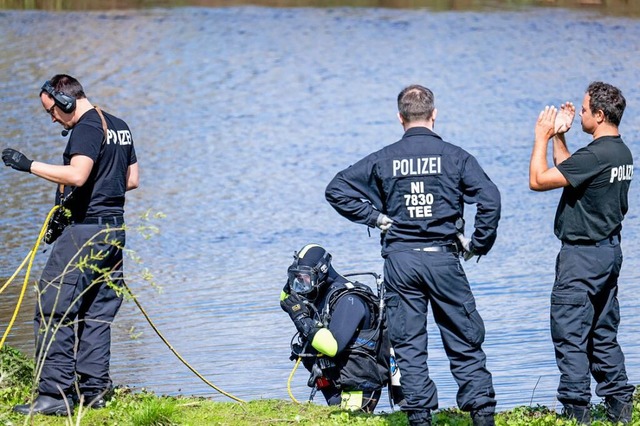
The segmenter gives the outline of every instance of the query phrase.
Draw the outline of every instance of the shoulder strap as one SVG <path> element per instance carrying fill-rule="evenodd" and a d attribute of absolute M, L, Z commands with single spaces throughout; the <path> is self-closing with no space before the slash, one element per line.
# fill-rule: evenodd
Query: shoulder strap
<path fill-rule="evenodd" d="M 322 314 L 322 321 L 330 321 L 332 311 L 337 301 L 347 294 L 353 294 L 359 296 L 367 306 L 370 312 L 370 321 L 374 327 L 379 320 L 381 314 L 378 303 L 378 298 L 369 287 L 364 284 L 355 281 L 353 282 L 347 282 L 338 287 L 330 289 L 326 299 L 326 304 Z"/>
<path fill-rule="evenodd" d="M 63 184 L 58 184 L 58 193 L 59 193 L 56 198 L 57 198 L 57 204 L 61 206 L 63 206 L 65 201 L 64 193 L 65 187 L 65 185 Z"/>
<path fill-rule="evenodd" d="M 108 136 L 108 130 L 105 118 L 100 107 L 96 105 L 94 107 L 99 116 L 101 120 L 103 131 L 103 139 L 102 144 L 106 143 Z"/>

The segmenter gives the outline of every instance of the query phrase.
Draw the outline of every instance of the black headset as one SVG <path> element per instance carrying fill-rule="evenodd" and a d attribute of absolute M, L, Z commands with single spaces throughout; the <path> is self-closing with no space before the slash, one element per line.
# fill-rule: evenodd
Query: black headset
<path fill-rule="evenodd" d="M 41 92 L 47 92 L 53 99 L 55 103 L 62 111 L 66 113 L 70 113 L 74 111 L 76 107 L 76 98 L 65 94 L 59 91 L 56 91 L 48 79 L 41 88 Z"/>

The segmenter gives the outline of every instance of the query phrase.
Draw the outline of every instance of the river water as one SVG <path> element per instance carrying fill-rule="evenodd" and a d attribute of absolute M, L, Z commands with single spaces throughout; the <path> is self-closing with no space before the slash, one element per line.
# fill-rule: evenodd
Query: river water
<path fill-rule="evenodd" d="M 324 201 L 324 188 L 335 173 L 368 153 L 398 139 L 403 132 L 396 118 L 395 96 L 406 85 L 419 82 L 434 90 L 439 111 L 436 132 L 474 154 L 503 194 L 503 213 L 497 243 L 488 257 L 464 265 L 487 327 L 486 350 L 501 410 L 537 403 L 554 407 L 558 377 L 548 326 L 549 299 L 558 244 L 551 227 L 560 192 L 534 193 L 528 189 L 528 164 L 537 114 L 545 105 L 569 100 L 579 105 L 588 82 L 601 79 L 621 87 L 629 103 L 620 130 L 636 156 L 640 151 L 640 22 L 629 17 L 605 16 L 593 9 L 521 8 L 517 10 L 443 11 L 372 8 L 278 8 L 242 6 L 162 8 L 74 12 L 0 11 L 0 114 L 2 147 L 12 146 L 41 161 L 58 162 L 66 140 L 43 112 L 37 94 L 43 81 L 58 71 L 78 76 L 92 102 L 126 119 L 132 128 L 141 167 L 141 187 L 128 195 L 128 283 L 151 318 L 177 351 L 210 381 L 242 399 L 288 398 L 286 383 L 293 364 L 288 359 L 293 326 L 277 303 L 294 250 L 309 242 L 321 243 L 333 254 L 335 267 L 341 272 L 382 271 L 377 233 L 343 219 Z M 172 395 L 199 395 L 227 401 L 185 368 L 152 331 L 132 301 L 124 304 L 114 326 L 112 374 L 115 383 Z M 33 245 L 52 200 L 54 185 L 4 167 L 0 172 L 0 186 L 5 195 L 0 210 L 0 282 L 12 274 Z M 640 383 L 639 305 L 640 255 L 634 251 L 640 232 L 640 190 L 633 184 L 623 234 L 624 263 L 620 284 L 622 319 L 620 335 L 632 383 Z M 439 389 L 441 407 L 455 406 L 455 387 L 436 327 L 430 322 L 430 369 Z M 33 346 L 31 321 L 35 296 L 30 289 L 7 343 L 30 353 Z M 0 296 L 0 323 L 4 332 L 17 300 L 21 279 Z M 307 399 L 306 373 L 297 371 L 291 389 L 298 400 Z M 151 221 L 160 231 L 149 239 L 140 231 L 145 213 L 165 215 Z M 567 139 L 573 150 L 589 142 L 577 121 Z M 31 280 L 37 279 L 48 254 L 39 249 Z M 148 284 L 147 272 L 158 287 Z"/>

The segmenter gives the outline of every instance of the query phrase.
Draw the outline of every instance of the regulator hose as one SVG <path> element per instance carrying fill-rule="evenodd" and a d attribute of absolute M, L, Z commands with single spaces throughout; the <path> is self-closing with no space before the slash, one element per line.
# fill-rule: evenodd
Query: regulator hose
<path fill-rule="evenodd" d="M 300 403 L 295 397 L 292 392 L 291 385 L 294 374 L 299 366 L 300 363 L 302 359 L 303 358 L 299 356 L 289 376 L 287 383 L 287 387 L 288 393 L 292 401 L 297 404 L 301 404 Z"/>

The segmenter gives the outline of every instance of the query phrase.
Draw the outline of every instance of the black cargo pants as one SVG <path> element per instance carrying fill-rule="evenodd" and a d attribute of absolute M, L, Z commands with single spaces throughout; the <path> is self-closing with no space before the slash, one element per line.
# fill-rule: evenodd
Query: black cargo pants
<path fill-rule="evenodd" d="M 485 334 L 484 322 L 476 309 L 475 300 L 457 253 L 408 250 L 389 254 L 385 259 L 384 273 L 388 324 L 390 341 L 394 349 L 401 376 L 401 387 L 407 403 L 401 409 L 412 412 L 437 409 L 438 405 L 436 386 L 429 377 L 427 324 L 428 305 L 431 304 L 434 318 L 440 330 L 445 350 L 450 361 L 451 371 L 458 385 L 457 404 L 462 410 L 469 411 L 481 409 L 489 413 L 495 410 L 495 394 L 490 373 L 486 367 L 486 357 L 481 348 Z"/>
<path fill-rule="evenodd" d="M 36 348 L 36 362 L 46 353 L 38 387 L 38 393 L 59 396 L 61 391 L 68 395 L 74 392 L 74 384 L 77 374 L 80 391 L 85 395 L 95 395 L 112 385 L 109 374 L 111 333 L 111 326 L 123 298 L 109 285 L 98 270 L 109 270 L 111 280 L 116 287 L 122 284 L 122 248 L 125 243 L 125 231 L 121 229 L 105 232 L 107 225 L 87 224 L 72 224 L 65 229 L 54 245 L 39 282 L 38 302 L 35 312 L 34 325 Z M 77 331 L 77 354 L 73 350 L 76 342 Z"/>
<path fill-rule="evenodd" d="M 623 259 L 619 238 L 615 236 L 602 242 L 586 245 L 563 244 L 556 261 L 556 277 L 551 296 L 550 321 L 557 364 L 561 374 L 557 397 L 564 404 L 586 405 L 591 401 L 590 373 L 597 383 L 596 394 L 602 397 L 613 397 L 625 402 L 630 401 L 634 390 L 633 385 L 628 384 L 623 352 L 617 341 L 617 333 L 620 320 L 619 304 L 617 299 L 618 279 Z"/>

